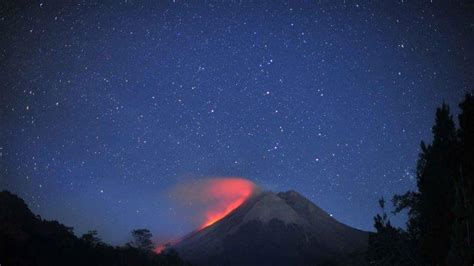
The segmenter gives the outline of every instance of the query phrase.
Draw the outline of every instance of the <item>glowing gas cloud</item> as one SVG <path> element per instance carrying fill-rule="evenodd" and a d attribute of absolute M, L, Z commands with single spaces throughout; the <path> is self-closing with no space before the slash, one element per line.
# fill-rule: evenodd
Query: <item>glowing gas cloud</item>
<path fill-rule="evenodd" d="M 226 177 L 224 178 L 211 178 L 198 181 L 191 183 L 182 184 L 176 187 L 174 191 L 173 196 L 192 210 L 190 214 L 195 215 L 200 225 L 199 230 L 213 224 L 224 217 L 243 203 L 252 195 L 256 189 L 256 185 L 252 182 L 246 179 L 237 177 Z"/>
<path fill-rule="evenodd" d="M 171 204 L 170 208 L 170 219 L 176 221 L 192 226 L 192 230 L 196 229 L 201 230 L 215 223 L 237 208 L 249 198 L 253 194 L 257 192 L 258 188 L 253 182 L 241 177 L 217 177 L 183 182 L 178 184 L 168 191 L 167 200 Z M 155 249 L 155 253 L 160 253 L 166 249 L 166 245 L 175 243 L 180 241 L 180 237 L 162 236 L 159 237 L 159 244 Z"/>
<path fill-rule="evenodd" d="M 209 185 L 206 189 L 206 193 L 211 200 L 215 200 L 216 204 L 211 209 L 207 210 L 205 215 L 206 219 L 201 228 L 209 226 L 221 219 L 238 207 L 253 193 L 255 186 L 251 181 L 241 178 L 226 178 L 224 179 L 217 179 L 209 180 Z"/>

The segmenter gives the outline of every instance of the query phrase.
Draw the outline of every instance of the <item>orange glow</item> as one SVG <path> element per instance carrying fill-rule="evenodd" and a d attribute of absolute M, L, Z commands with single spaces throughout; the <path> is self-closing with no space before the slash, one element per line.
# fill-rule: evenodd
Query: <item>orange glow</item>
<path fill-rule="evenodd" d="M 164 245 L 160 245 L 156 247 L 155 250 L 156 253 L 159 254 L 167 247 Z"/>
<path fill-rule="evenodd" d="M 237 208 L 251 196 L 255 188 L 255 184 L 248 180 L 241 178 L 222 178 L 218 179 L 213 179 L 207 180 L 208 184 L 205 187 L 205 193 L 203 194 L 215 203 L 205 212 L 205 220 L 199 229 L 202 229 L 211 225 L 218 221 Z"/>
<path fill-rule="evenodd" d="M 184 208 L 186 217 L 195 222 L 192 227 L 196 227 L 200 230 L 212 225 L 223 218 L 241 205 L 257 190 L 257 186 L 252 182 L 246 179 L 237 177 L 222 177 L 217 178 L 210 178 L 181 183 L 176 185 L 169 193 L 169 198 L 179 204 L 177 209 Z M 153 251 L 158 254 L 165 252 L 168 246 L 172 246 L 176 243 L 180 242 L 182 238 L 177 238 L 161 236 L 161 240 Z M 168 241 L 162 241 L 167 239 Z"/>

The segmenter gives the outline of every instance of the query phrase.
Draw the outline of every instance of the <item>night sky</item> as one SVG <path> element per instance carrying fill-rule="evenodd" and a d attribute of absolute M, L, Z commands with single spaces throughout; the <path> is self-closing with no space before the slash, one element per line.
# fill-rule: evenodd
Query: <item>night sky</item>
<path fill-rule="evenodd" d="M 27 4 L 11 1 L 0 3 L 0 190 L 7 189 L 23 198 L 35 213 L 74 227 L 77 235 L 94 228 L 109 243 L 124 244 L 133 228 L 148 228 L 157 236 L 165 238 L 180 236 L 196 227 L 191 218 L 177 215 L 168 195 L 173 186 L 210 177 L 237 176 L 248 178 L 265 189 L 276 191 L 297 190 L 342 222 L 363 230 L 372 230 L 373 216 L 379 211 L 377 199 L 415 188 L 414 172 L 421 139 L 430 140 L 435 108 L 444 101 L 457 113 L 457 105 L 466 91 L 472 90 L 474 67 L 473 3 L 428 1 L 374 1 L 370 3 L 346 1 L 162 1 L 158 3 L 129 1 L 84 1 L 66 4 L 61 1 L 31 1 Z M 398 217 L 395 224 L 402 225 L 404 220 Z"/>

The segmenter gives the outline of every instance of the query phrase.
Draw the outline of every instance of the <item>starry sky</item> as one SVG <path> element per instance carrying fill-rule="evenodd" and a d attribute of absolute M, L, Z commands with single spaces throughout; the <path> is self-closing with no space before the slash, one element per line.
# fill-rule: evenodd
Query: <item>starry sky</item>
<path fill-rule="evenodd" d="M 178 184 L 219 176 L 245 176 L 265 189 L 276 191 L 296 190 L 313 201 L 340 221 L 357 228 L 372 231 L 373 217 L 378 211 L 377 199 L 415 188 L 414 172 L 421 139 L 429 140 L 436 107 L 444 101 L 457 113 L 457 105 L 466 91 L 472 90 L 474 67 L 473 4 L 468 2 L 441 3 L 437 1 L 161 1 L 2 1 L 0 8 L 0 187 L 22 196 L 36 214 L 74 227 L 77 235 L 94 228 L 109 243 L 124 244 L 131 229 L 146 227 L 158 236 L 173 237 L 187 232 L 195 226 L 185 217 L 178 219 L 167 197 L 169 189 Z M 394 221 L 403 225 L 402 216 Z"/>

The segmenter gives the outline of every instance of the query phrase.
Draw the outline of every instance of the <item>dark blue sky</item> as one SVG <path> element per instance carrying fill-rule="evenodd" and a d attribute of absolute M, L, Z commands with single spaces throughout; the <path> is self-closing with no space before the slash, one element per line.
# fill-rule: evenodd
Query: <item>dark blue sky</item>
<path fill-rule="evenodd" d="M 17 0 L 1 4 L 0 23 L 0 79 L 1 83 L 0 122 L 0 189 L 8 189 L 24 198 L 35 213 L 74 227 L 77 234 L 95 228 L 104 240 L 115 244 L 124 243 L 133 228 L 147 227 L 156 235 L 174 236 L 185 233 L 194 226 L 185 216 L 178 220 L 167 198 L 169 189 L 177 184 L 212 176 L 243 176 L 265 188 L 276 191 L 296 189 L 342 222 L 361 229 L 371 230 L 378 199 L 415 188 L 413 173 L 421 139 L 429 140 L 436 107 L 445 101 L 455 110 L 465 91 L 473 90 L 473 4 L 456 1 L 450 4 L 425 1 L 359 2 L 343 1 L 183 1 L 155 3 L 129 0 L 125 1 L 81 1 L 74 4 L 50 1 L 21 4 Z"/>

